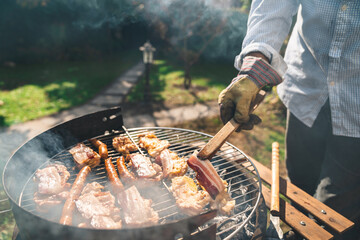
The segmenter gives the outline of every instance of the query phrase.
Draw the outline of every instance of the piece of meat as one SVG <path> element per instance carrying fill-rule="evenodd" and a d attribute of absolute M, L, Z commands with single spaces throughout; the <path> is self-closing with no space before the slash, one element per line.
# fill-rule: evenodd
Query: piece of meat
<path fill-rule="evenodd" d="M 216 209 L 218 210 L 220 214 L 226 215 L 230 215 L 235 206 L 235 200 L 231 198 L 225 187 L 224 191 L 220 192 L 216 197 L 214 201 L 213 199 L 211 202 L 211 207 L 212 209 Z"/>
<path fill-rule="evenodd" d="M 63 207 L 62 214 L 60 220 L 60 224 L 69 225 L 73 224 L 72 223 L 72 219 L 73 213 L 75 206 L 75 201 L 79 196 L 85 184 L 86 179 L 91 170 L 92 169 L 88 166 L 84 166 L 79 172 L 72 186 L 68 197 Z"/>
<path fill-rule="evenodd" d="M 90 223 L 93 228 L 98 229 L 118 229 L 122 227 L 122 225 L 121 221 L 117 221 L 117 222 L 112 218 L 108 216 L 97 216 L 97 215 L 93 217 L 92 218 Z"/>
<path fill-rule="evenodd" d="M 103 186 L 95 182 L 91 183 L 92 184 L 87 184 L 79 197 L 75 202 L 77 209 L 86 222 L 90 222 L 90 226 L 96 228 L 117 228 L 121 227 L 120 214 L 120 209 L 115 206 L 115 197 L 108 191 L 102 193 Z"/>
<path fill-rule="evenodd" d="M 121 136 L 113 138 L 113 143 L 112 141 L 113 146 L 116 150 L 117 151 L 122 154 L 126 155 L 130 153 L 131 152 L 137 151 L 137 148 L 135 144 L 127 137 L 123 136 Z"/>
<path fill-rule="evenodd" d="M 81 195 L 88 193 L 95 192 L 101 192 L 104 188 L 104 186 L 103 186 L 97 182 L 94 182 L 90 183 L 86 184 L 86 185 L 83 189 L 81 193 Z"/>
<path fill-rule="evenodd" d="M 223 180 L 222 180 L 209 160 L 201 160 L 197 158 L 197 152 L 195 151 L 193 155 L 191 155 L 187 162 L 191 169 L 192 168 L 196 173 L 196 178 L 201 185 L 203 186 L 213 199 L 215 199 L 218 194 L 223 191 L 224 191 L 225 187 Z"/>
<path fill-rule="evenodd" d="M 67 182 L 68 178 L 69 180 L 70 174 L 67 170 L 67 168 L 63 165 L 57 164 L 53 164 L 49 166 L 42 169 L 39 169 L 36 171 L 34 180 L 37 184 L 38 188 L 37 192 L 40 194 L 55 195 L 63 191 L 64 191 L 65 188 L 69 187 L 69 183 L 68 185 Z"/>
<path fill-rule="evenodd" d="M 105 160 L 108 156 L 108 152 L 107 145 L 99 140 L 95 138 L 91 139 L 88 140 L 94 145 L 94 146 L 98 148 L 98 151 L 101 158 Z"/>
<path fill-rule="evenodd" d="M 148 199 L 144 199 L 140 194 L 136 187 L 132 186 L 123 192 L 118 195 L 118 203 L 120 204 L 123 214 L 124 223 L 125 223 L 127 227 L 143 227 L 156 224 L 158 223 L 159 219 L 158 213 L 151 207 L 152 201 Z"/>
<path fill-rule="evenodd" d="M 127 184 L 129 184 L 135 181 L 136 179 L 136 178 L 133 173 L 129 171 L 125 163 L 125 160 L 123 156 L 120 156 L 117 160 L 117 168 L 120 176 L 123 181 Z"/>
<path fill-rule="evenodd" d="M 169 147 L 170 145 L 170 143 L 166 140 L 159 140 L 153 132 L 147 132 L 139 135 L 138 134 L 139 139 L 139 143 L 140 147 L 145 149 L 148 151 L 149 155 L 153 157 L 157 157 L 160 153 L 163 150 Z"/>
<path fill-rule="evenodd" d="M 36 210 L 44 213 L 49 211 L 54 207 L 55 207 L 63 203 L 69 196 L 69 191 L 64 191 L 57 194 L 50 195 L 46 194 L 40 194 L 37 192 L 34 193 L 34 201 L 36 205 Z"/>
<path fill-rule="evenodd" d="M 82 169 L 84 166 L 88 166 L 92 168 L 97 167 L 100 163 L 100 155 L 94 151 L 89 147 L 88 147 L 82 143 L 79 143 L 74 147 L 69 150 L 73 157 L 76 165 L 78 169 Z"/>
<path fill-rule="evenodd" d="M 105 160 L 105 166 L 107 174 L 107 175 L 111 183 L 112 189 L 115 194 L 124 190 L 124 187 L 118 175 L 114 165 L 112 162 L 112 158 L 110 157 Z"/>
<path fill-rule="evenodd" d="M 163 174 L 166 179 L 166 177 L 171 178 L 177 176 L 181 176 L 185 174 L 187 170 L 187 164 L 184 158 L 180 158 L 176 153 L 171 151 L 168 149 L 164 149 L 156 158 L 156 162 L 160 164 L 162 167 Z"/>
<path fill-rule="evenodd" d="M 129 161 L 132 168 L 136 173 L 138 177 L 143 178 L 151 178 L 157 175 L 157 171 L 154 168 L 152 163 L 149 158 L 142 155 L 138 153 L 133 153 L 135 154 L 131 154 L 127 155 L 127 159 L 125 160 Z"/>
<path fill-rule="evenodd" d="M 208 193 L 203 190 L 199 190 L 194 180 L 189 177 L 185 176 L 176 177 L 172 178 L 172 183 L 170 189 L 174 196 L 176 201 L 177 206 L 187 215 L 197 215 L 204 211 L 204 207 L 210 203 L 211 199 Z"/>

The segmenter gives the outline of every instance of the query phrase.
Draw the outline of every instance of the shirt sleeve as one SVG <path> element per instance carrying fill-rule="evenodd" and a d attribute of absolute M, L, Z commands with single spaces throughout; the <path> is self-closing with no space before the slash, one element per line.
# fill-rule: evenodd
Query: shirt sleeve
<path fill-rule="evenodd" d="M 244 39 L 241 52 L 237 57 L 236 55 L 234 66 L 239 70 L 240 70 L 243 58 L 250 52 L 260 52 L 268 58 L 272 67 L 278 71 L 282 77 L 285 73 L 287 67 L 282 57 L 279 53 L 281 46 L 289 32 L 292 22 L 292 18 L 297 12 L 299 5 L 298 0 L 253 0 L 252 3 L 247 26 L 247 33 Z"/>

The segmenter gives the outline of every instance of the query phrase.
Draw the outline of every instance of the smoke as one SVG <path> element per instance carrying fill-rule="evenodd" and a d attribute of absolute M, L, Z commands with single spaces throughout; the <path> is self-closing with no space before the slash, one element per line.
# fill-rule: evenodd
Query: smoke
<path fill-rule="evenodd" d="M 230 55 L 231 59 L 240 51 L 242 41 L 246 31 L 247 14 L 240 12 L 238 8 L 234 8 L 233 0 L 149 0 L 145 1 L 129 0 L 66 0 L 60 2 L 74 13 L 74 17 L 73 24 L 81 29 L 88 28 L 97 29 L 105 25 L 110 28 L 120 27 L 130 23 L 141 22 L 149 26 L 149 32 L 153 37 L 162 39 L 169 43 L 172 47 L 176 47 L 180 49 L 184 48 L 184 43 L 189 50 L 197 53 L 201 51 L 209 58 L 226 57 Z M 59 1 L 57 0 L 51 0 L 49 3 Z"/>

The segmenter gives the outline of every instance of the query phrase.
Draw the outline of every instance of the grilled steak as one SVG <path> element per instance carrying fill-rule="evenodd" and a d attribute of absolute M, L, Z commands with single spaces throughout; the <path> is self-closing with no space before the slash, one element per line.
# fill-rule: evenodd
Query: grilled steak
<path fill-rule="evenodd" d="M 193 215 L 200 214 L 203 210 L 205 206 L 209 203 L 211 199 L 208 193 L 203 190 L 199 190 L 197 184 L 189 177 L 185 176 L 176 177 L 172 178 L 172 184 L 170 189 L 175 197 L 177 206 L 187 215 Z"/>
<path fill-rule="evenodd" d="M 115 206 L 115 198 L 109 191 L 103 192 L 101 190 L 103 187 L 99 184 L 94 182 L 85 186 L 79 198 L 75 202 L 76 206 L 82 217 L 90 221 L 90 225 L 95 228 L 108 228 L 106 227 L 113 228 L 119 225 L 121 228 L 120 215 L 119 217 L 120 209 Z"/>
<path fill-rule="evenodd" d="M 165 177 L 171 178 L 177 176 L 181 176 L 185 174 L 187 170 L 187 164 L 184 158 L 180 158 L 177 154 L 173 152 L 168 149 L 164 149 L 156 158 L 156 162 L 162 166 L 162 169 L 164 177 L 167 178 Z"/>
<path fill-rule="evenodd" d="M 54 164 L 42 169 L 39 169 L 36 171 L 34 181 L 38 183 L 38 193 L 41 194 L 57 194 L 61 192 L 66 188 L 70 187 L 70 185 L 66 183 L 70 176 L 70 173 L 69 173 L 64 165 L 56 164 Z"/>
<path fill-rule="evenodd" d="M 148 157 L 144 157 L 144 156 L 138 153 L 134 153 L 127 156 L 127 161 L 131 162 L 130 163 L 131 168 L 134 170 L 139 178 L 151 178 L 156 176 L 158 172 L 154 169 L 153 164 Z"/>
<path fill-rule="evenodd" d="M 100 155 L 94 151 L 89 147 L 88 147 L 82 143 L 79 143 L 74 147 L 69 150 L 73 157 L 76 165 L 78 169 L 82 169 L 84 166 L 88 166 L 92 168 L 97 167 L 100 163 Z"/>
<path fill-rule="evenodd" d="M 155 157 L 157 157 L 161 152 L 163 150 L 169 147 L 170 145 L 168 141 L 166 140 L 161 140 L 156 137 L 154 133 L 150 132 L 149 132 L 142 134 L 138 135 L 139 139 L 139 146 L 147 150 L 150 156 Z"/>
<path fill-rule="evenodd" d="M 117 151 L 122 154 L 126 155 L 130 153 L 131 152 L 136 151 L 137 149 L 136 145 L 127 137 L 123 136 L 121 136 L 113 138 L 113 143 L 112 141 L 113 146 L 116 150 Z"/>
<path fill-rule="evenodd" d="M 144 199 L 140 194 L 136 187 L 133 186 L 118 194 L 118 202 L 120 205 L 123 212 L 124 220 L 125 224 L 129 227 L 142 227 L 157 224 L 159 219 L 158 215 L 151 206 L 152 201 L 148 199 Z"/>

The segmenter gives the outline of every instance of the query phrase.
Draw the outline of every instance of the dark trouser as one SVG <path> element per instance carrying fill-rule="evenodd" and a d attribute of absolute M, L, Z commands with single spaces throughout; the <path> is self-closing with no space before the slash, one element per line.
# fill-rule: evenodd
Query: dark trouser
<path fill-rule="evenodd" d="M 307 127 L 288 111 L 287 121 L 286 144 L 286 160 L 288 175 L 292 183 L 299 187 L 308 193 L 351 220 L 356 222 L 356 227 L 351 231 L 351 235 L 345 239 L 360 239 L 360 229 L 359 225 L 360 213 L 360 138 L 337 136 L 333 135 L 331 121 L 329 102 L 327 102 L 322 108 L 316 120 L 311 128 Z M 356 238 L 353 234 L 357 235 Z"/>

